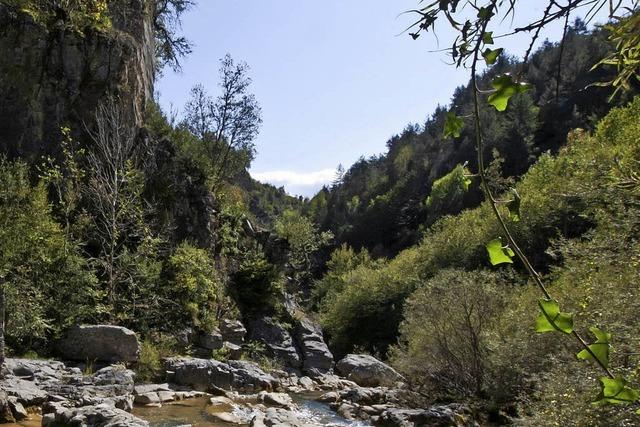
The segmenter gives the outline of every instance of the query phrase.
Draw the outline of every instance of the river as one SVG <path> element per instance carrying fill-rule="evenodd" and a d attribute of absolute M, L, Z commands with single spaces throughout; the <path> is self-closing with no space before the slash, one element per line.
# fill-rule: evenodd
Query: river
<path fill-rule="evenodd" d="M 189 425 L 196 427 L 229 427 L 230 424 L 217 421 L 209 414 L 217 409 L 208 405 L 209 398 L 201 398 L 197 399 L 186 400 L 165 404 L 162 408 L 150 407 L 137 407 L 133 410 L 133 414 L 150 422 L 150 427 L 175 427 Z M 298 408 L 296 414 L 300 420 L 311 425 L 324 426 L 367 427 L 370 425 L 362 422 L 346 420 L 338 415 L 325 404 L 315 401 L 313 395 L 291 395 Z M 239 409 L 235 411 L 246 411 L 245 416 L 250 409 Z"/>

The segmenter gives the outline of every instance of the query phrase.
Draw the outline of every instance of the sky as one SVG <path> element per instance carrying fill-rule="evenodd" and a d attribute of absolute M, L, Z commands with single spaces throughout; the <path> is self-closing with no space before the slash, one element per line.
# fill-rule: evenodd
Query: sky
<path fill-rule="evenodd" d="M 262 108 L 263 125 L 256 141 L 257 155 L 249 171 L 255 179 L 284 187 L 290 195 L 312 196 L 323 185 L 332 182 L 339 163 L 347 168 L 359 158 L 384 153 L 386 141 L 410 123 L 424 123 L 438 105 L 448 105 L 454 89 L 468 81 L 468 71 L 448 65 L 446 54 L 433 51 L 451 44 L 451 33 L 442 25 L 438 30 L 439 46 L 434 36 L 426 35 L 414 41 L 402 31 L 411 23 L 412 16 L 400 14 L 419 5 L 417 0 L 199 0 L 198 5 L 184 15 L 182 32 L 193 44 L 193 52 L 182 61 L 182 70 L 179 74 L 167 69 L 155 88 L 163 110 L 182 112 L 194 85 L 202 83 L 212 96 L 218 93 L 219 61 L 227 52 L 237 61 L 245 61 L 250 65 L 251 88 Z M 504 23 L 504 29 L 542 16 L 543 1 L 523 0 L 513 22 Z M 527 37 L 514 37 L 500 43 L 509 53 L 522 56 L 528 45 Z M 545 31 L 539 39 L 559 40 L 562 34 L 561 23 Z"/>

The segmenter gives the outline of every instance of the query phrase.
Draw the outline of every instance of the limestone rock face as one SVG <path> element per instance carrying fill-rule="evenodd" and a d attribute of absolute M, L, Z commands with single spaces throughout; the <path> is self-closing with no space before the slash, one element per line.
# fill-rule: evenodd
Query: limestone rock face
<path fill-rule="evenodd" d="M 370 355 L 363 355 L 349 354 L 337 363 L 336 367 L 339 373 L 345 377 L 361 386 L 367 387 L 386 386 L 392 386 L 396 383 L 402 380 L 402 376 L 389 366 Z"/>
<path fill-rule="evenodd" d="M 137 360 L 140 350 L 140 344 L 134 332 L 122 327 L 106 325 L 92 325 L 90 326 L 80 326 L 69 329 L 57 344 L 57 350 L 62 359 L 82 361 L 102 361 L 111 363 L 118 362 L 133 362 Z"/>
<path fill-rule="evenodd" d="M 148 100 L 153 99 L 154 41 L 152 19 L 144 0 L 126 0 L 126 7 L 117 6 L 125 0 L 117 0 L 111 5 L 113 28 L 107 31 L 88 29 L 81 31 L 67 27 L 62 21 L 47 26 L 37 22 L 28 14 L 0 3 L 0 68 L 0 150 L 9 156 L 36 159 L 45 154 L 53 154 L 63 126 L 70 126 L 77 136 L 84 132 L 84 126 L 92 123 L 97 106 L 110 95 L 118 98 L 131 119 L 131 125 L 141 126 Z"/>

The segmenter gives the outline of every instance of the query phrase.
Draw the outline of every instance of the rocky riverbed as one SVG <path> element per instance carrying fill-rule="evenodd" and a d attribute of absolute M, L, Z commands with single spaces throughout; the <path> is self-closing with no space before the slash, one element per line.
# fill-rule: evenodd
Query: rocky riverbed
<path fill-rule="evenodd" d="M 313 379 L 281 371 L 265 372 L 255 363 L 244 361 L 219 362 L 214 360 L 191 358 L 176 358 L 165 361 L 167 382 L 160 384 L 135 384 L 135 373 L 122 365 L 108 365 L 92 373 L 62 362 L 19 359 L 8 359 L 0 393 L 0 408 L 4 422 L 37 423 L 39 419 L 42 426 L 131 426 L 138 427 L 179 425 L 170 421 L 176 411 L 195 418 L 181 424 L 222 426 L 227 425 L 243 425 L 255 427 L 287 426 L 298 427 L 330 425 L 416 426 L 421 425 L 474 425 L 471 410 L 461 405 L 432 407 L 426 410 L 402 408 L 404 390 L 400 382 L 393 386 L 362 386 L 355 382 L 333 374 L 322 375 Z M 373 375 L 385 382 L 392 380 L 381 373 L 390 368 L 383 364 L 373 369 L 365 369 L 366 364 L 356 366 L 360 375 L 346 374 L 363 383 L 371 383 Z M 370 356 L 349 356 L 353 361 Z M 371 365 L 374 359 L 367 359 Z"/>

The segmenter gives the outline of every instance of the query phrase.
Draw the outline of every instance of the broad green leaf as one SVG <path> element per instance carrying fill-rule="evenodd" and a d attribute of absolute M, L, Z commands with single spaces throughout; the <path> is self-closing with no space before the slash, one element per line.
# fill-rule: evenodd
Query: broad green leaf
<path fill-rule="evenodd" d="M 521 199 L 518 192 L 515 188 L 511 188 L 511 192 L 513 196 L 513 199 L 507 203 L 507 207 L 509 211 L 509 218 L 514 222 L 520 222 L 520 213 Z"/>
<path fill-rule="evenodd" d="M 493 49 L 494 50 L 487 48 L 482 54 L 485 60 L 487 65 L 491 65 L 495 63 L 498 58 L 503 51 L 503 48 Z"/>
<path fill-rule="evenodd" d="M 493 35 L 493 32 L 485 32 L 483 35 L 483 43 L 488 44 L 493 44 L 494 42 L 492 35 Z"/>
<path fill-rule="evenodd" d="M 601 391 L 596 402 L 592 402 L 595 404 L 627 404 L 635 402 L 640 398 L 640 393 L 636 390 L 628 387 L 628 382 L 622 377 L 619 376 L 613 379 L 608 377 L 600 377 L 601 387 Z"/>
<path fill-rule="evenodd" d="M 573 314 L 561 312 L 559 304 L 557 300 L 540 299 L 538 302 L 541 312 L 536 321 L 536 332 L 540 333 L 558 331 L 568 334 L 573 331 Z"/>
<path fill-rule="evenodd" d="M 522 93 L 530 89 L 530 85 L 527 84 L 514 82 L 512 78 L 509 74 L 504 74 L 493 79 L 492 85 L 495 90 L 488 98 L 488 102 L 492 105 L 499 111 L 504 111 L 507 107 L 509 99 L 515 94 Z"/>
<path fill-rule="evenodd" d="M 463 121 L 461 118 L 457 117 L 455 111 L 449 111 L 446 115 L 445 121 L 444 132 L 444 137 L 446 138 L 450 136 L 456 138 L 460 137 L 461 131 L 463 127 Z"/>
<path fill-rule="evenodd" d="M 488 19 L 494 16 L 493 10 L 493 6 L 489 6 L 485 7 L 481 7 L 478 12 L 477 17 L 482 20 L 484 19 Z"/>
<path fill-rule="evenodd" d="M 506 263 L 513 263 L 512 259 L 515 254 L 511 248 L 507 247 L 503 247 L 500 239 L 494 239 L 485 246 L 487 250 L 491 264 L 494 266 Z"/>
<path fill-rule="evenodd" d="M 591 351 L 604 367 L 608 367 L 609 363 L 609 357 L 611 346 L 611 334 L 605 332 L 595 327 L 591 327 L 590 330 L 596 337 L 596 341 L 588 346 Z M 585 349 L 577 353 L 577 357 L 582 360 L 588 360 L 593 358 L 592 354 Z"/>

